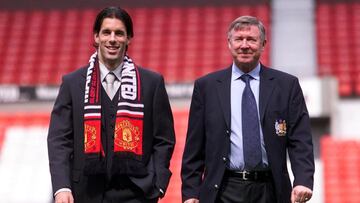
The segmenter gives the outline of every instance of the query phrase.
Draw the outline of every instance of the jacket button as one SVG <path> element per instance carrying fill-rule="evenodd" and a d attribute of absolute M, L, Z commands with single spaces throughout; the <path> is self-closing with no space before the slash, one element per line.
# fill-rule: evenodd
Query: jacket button
<path fill-rule="evenodd" d="M 227 158 L 226 157 L 222 157 L 222 159 L 225 163 L 227 160 Z"/>
<path fill-rule="evenodd" d="M 216 183 L 214 186 L 215 189 L 219 189 L 219 187 Z"/>
<path fill-rule="evenodd" d="M 226 130 L 226 134 L 228 134 L 229 136 L 230 132 L 229 130 L 228 130 Z"/>

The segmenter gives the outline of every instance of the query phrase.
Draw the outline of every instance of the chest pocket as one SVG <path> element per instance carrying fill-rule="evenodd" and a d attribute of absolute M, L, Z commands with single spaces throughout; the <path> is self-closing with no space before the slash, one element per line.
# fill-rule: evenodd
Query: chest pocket
<path fill-rule="evenodd" d="M 270 111 L 269 116 L 269 122 L 270 128 L 274 129 L 270 132 L 274 132 L 271 134 L 273 134 L 279 137 L 284 137 L 286 136 L 290 126 L 289 127 L 288 112 L 286 111 L 280 111 L 276 110 L 274 111 Z"/>

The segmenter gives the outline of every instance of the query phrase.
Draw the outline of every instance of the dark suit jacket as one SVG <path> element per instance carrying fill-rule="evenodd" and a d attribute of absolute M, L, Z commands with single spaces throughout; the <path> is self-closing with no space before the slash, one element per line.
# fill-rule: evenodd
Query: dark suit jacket
<path fill-rule="evenodd" d="M 88 177 L 84 176 L 83 170 L 85 161 L 84 150 L 84 125 L 83 121 L 84 105 L 85 83 L 87 66 L 64 76 L 51 116 L 48 138 L 48 149 L 51 177 L 54 192 L 61 188 L 71 188 L 75 197 L 97 192 L 102 193 L 101 185 L 94 186 L 94 188 L 88 190 L 84 188 L 90 185 Z M 173 152 L 175 141 L 172 113 L 165 87 L 163 76 L 145 69 L 139 68 L 141 84 L 141 99 L 144 104 L 143 149 L 143 161 L 146 165 L 148 170 L 148 176 L 141 178 L 130 177 L 131 180 L 142 189 L 147 197 L 153 198 L 159 195 L 158 187 L 166 191 L 171 174 L 169 167 L 171 157 Z"/>
<path fill-rule="evenodd" d="M 259 104 L 260 118 L 269 164 L 273 175 L 278 202 L 290 202 L 291 187 L 286 162 L 286 151 L 288 151 L 294 177 L 294 185 L 302 185 L 312 189 L 313 185 L 314 161 L 312 139 L 309 117 L 301 89 L 297 78 L 288 74 L 262 66 L 260 73 L 260 87 Z M 197 198 L 203 203 L 209 203 L 214 202 L 222 182 L 223 175 L 229 160 L 231 119 L 230 101 L 231 67 L 203 77 L 195 81 L 190 111 L 188 130 L 182 165 L 182 199 Z M 287 124 L 287 132 L 285 136 L 277 136 L 275 129 L 275 123 L 277 119 L 284 119 Z"/>

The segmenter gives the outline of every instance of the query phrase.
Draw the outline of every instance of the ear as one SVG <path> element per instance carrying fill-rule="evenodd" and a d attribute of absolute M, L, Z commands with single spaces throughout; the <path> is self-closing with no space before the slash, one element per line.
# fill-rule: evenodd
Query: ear
<path fill-rule="evenodd" d="M 128 46 L 131 42 L 132 41 L 131 38 L 127 38 L 126 46 L 127 44 Z"/>
<path fill-rule="evenodd" d="M 97 44 L 98 45 L 100 40 L 99 39 L 99 35 L 100 34 L 96 33 L 94 35 L 94 40 L 95 44 Z"/>
<path fill-rule="evenodd" d="M 230 50 L 231 48 L 231 43 L 229 38 L 227 39 L 228 47 Z"/>
<path fill-rule="evenodd" d="M 265 48 L 266 43 L 267 43 L 266 39 L 265 39 L 262 44 L 262 46 L 261 50 L 263 51 Z"/>

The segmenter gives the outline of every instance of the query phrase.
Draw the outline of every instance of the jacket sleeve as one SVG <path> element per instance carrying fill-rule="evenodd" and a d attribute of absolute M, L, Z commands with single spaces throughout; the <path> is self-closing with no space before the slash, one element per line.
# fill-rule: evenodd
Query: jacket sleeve
<path fill-rule="evenodd" d="M 56 100 L 51 114 L 50 124 L 47 139 L 49 164 L 51 176 L 52 186 L 54 192 L 61 188 L 71 188 L 70 176 L 71 172 L 70 167 L 70 158 L 73 151 L 73 136 L 72 105 L 72 101 L 70 91 L 69 83 L 67 83 L 64 77 Z"/>
<path fill-rule="evenodd" d="M 189 117 L 188 128 L 185 146 L 182 161 L 181 177 L 182 179 L 182 197 L 183 201 L 184 201 L 190 198 L 198 198 L 204 169 L 204 159 L 205 155 L 204 150 L 204 142 L 205 138 L 204 125 L 204 111 L 205 109 L 203 100 L 203 96 L 201 95 L 199 81 L 195 81 L 191 104 L 190 109 Z"/>
<path fill-rule="evenodd" d="M 153 100 L 153 130 L 154 128 L 153 135 L 154 139 L 153 150 L 154 163 L 156 175 L 156 186 L 165 192 L 168 186 L 171 175 L 171 171 L 169 170 L 170 162 L 173 152 L 175 144 L 175 135 L 174 128 L 173 117 L 167 93 L 166 91 L 163 77 L 162 76 L 156 87 L 156 88 Z"/>
<path fill-rule="evenodd" d="M 294 176 L 294 186 L 298 185 L 302 185 L 307 187 L 311 189 L 313 188 L 313 176 L 315 168 L 314 163 L 313 147 L 311 129 L 309 115 L 306 106 L 303 94 L 301 88 L 297 79 L 293 83 L 292 87 L 289 106 L 290 124 L 289 122 L 290 130 L 288 140 L 288 151 L 292 169 Z"/>

